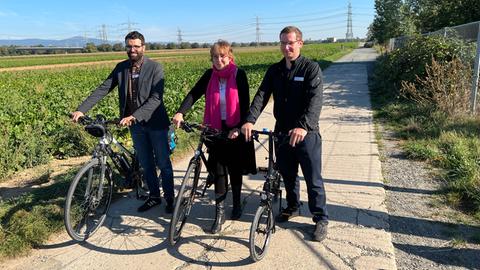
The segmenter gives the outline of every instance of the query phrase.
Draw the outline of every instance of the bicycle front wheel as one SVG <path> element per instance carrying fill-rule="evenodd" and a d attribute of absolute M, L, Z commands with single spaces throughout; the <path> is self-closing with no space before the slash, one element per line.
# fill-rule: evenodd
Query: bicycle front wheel
<path fill-rule="evenodd" d="M 251 225 L 250 232 L 249 241 L 250 253 L 251 257 L 255 262 L 261 260 L 265 255 L 269 246 L 270 238 L 274 228 L 274 225 L 272 209 L 266 205 L 261 205 L 257 210 L 253 221 Z"/>
<path fill-rule="evenodd" d="M 64 210 L 64 221 L 66 230 L 73 240 L 84 241 L 96 232 L 97 229 L 102 225 L 105 220 L 111 201 L 113 189 L 113 183 L 111 179 L 110 171 L 107 164 L 102 165 L 99 159 L 93 159 L 82 167 L 75 177 L 70 186 L 66 198 Z"/>
<path fill-rule="evenodd" d="M 171 221 L 169 231 L 169 244 L 174 245 L 178 241 L 191 209 L 194 202 L 195 194 L 196 190 L 201 169 L 201 164 L 200 160 L 191 160 L 185 175 L 180 189 L 176 199 L 174 212 Z"/>

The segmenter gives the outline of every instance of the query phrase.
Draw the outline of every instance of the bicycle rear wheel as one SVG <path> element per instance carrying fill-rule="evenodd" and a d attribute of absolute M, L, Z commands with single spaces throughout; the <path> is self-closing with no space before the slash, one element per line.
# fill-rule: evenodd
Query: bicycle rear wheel
<path fill-rule="evenodd" d="M 199 159 L 195 160 L 191 160 L 185 175 L 180 189 L 176 199 L 175 206 L 169 229 L 169 243 L 173 246 L 177 242 L 180 236 L 189 214 L 192 206 L 194 202 L 195 194 L 201 169 L 201 163 Z"/>
<path fill-rule="evenodd" d="M 251 257 L 255 262 L 261 260 L 266 254 L 269 244 L 271 235 L 274 229 L 274 225 L 272 209 L 266 205 L 261 205 L 257 210 L 253 221 L 251 225 L 250 231 L 249 242 L 250 253 Z"/>
<path fill-rule="evenodd" d="M 75 177 L 70 186 L 66 198 L 64 212 L 64 221 L 66 230 L 73 240 L 84 241 L 94 234 L 98 228 L 102 225 L 105 220 L 111 201 L 113 189 L 113 183 L 111 179 L 111 171 L 106 163 L 103 167 L 99 159 L 93 159 L 82 167 Z"/>

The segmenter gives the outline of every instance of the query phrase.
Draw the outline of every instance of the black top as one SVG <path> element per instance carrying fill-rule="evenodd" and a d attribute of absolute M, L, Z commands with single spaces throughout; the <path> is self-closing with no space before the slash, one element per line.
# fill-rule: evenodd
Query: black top
<path fill-rule="evenodd" d="M 179 113 L 185 114 L 199 98 L 206 94 L 208 84 L 213 71 L 211 68 L 205 71 L 205 72 L 186 96 L 182 103 L 177 111 Z M 240 123 L 235 127 L 240 128 L 243 123 L 245 123 L 245 120 L 248 113 L 249 105 L 249 89 L 248 80 L 245 71 L 239 68 L 237 71 L 236 79 L 238 90 L 240 110 Z"/>
<path fill-rule="evenodd" d="M 170 123 L 163 100 L 164 86 L 164 77 L 162 65 L 144 56 L 144 61 L 138 79 L 137 108 L 132 114 L 141 125 L 146 125 L 155 129 L 164 129 L 168 127 Z M 126 60 L 117 64 L 106 80 L 95 89 L 92 94 L 84 100 L 77 110 L 85 113 L 93 107 L 100 100 L 116 87 L 118 87 L 120 112 L 122 118 L 127 117 L 125 110 L 127 102 L 127 96 L 129 76 L 131 65 L 130 60 Z"/>
<path fill-rule="evenodd" d="M 267 104 L 272 93 L 274 100 L 274 115 L 276 120 L 275 131 L 280 132 L 287 132 L 292 129 L 297 127 L 302 128 L 308 131 L 318 131 L 319 127 L 318 123 L 322 106 L 323 86 L 321 69 L 317 63 L 300 55 L 292 64 L 291 70 L 286 68 L 285 59 L 270 66 L 252 102 L 246 121 L 254 124 L 257 120 L 262 111 Z"/>

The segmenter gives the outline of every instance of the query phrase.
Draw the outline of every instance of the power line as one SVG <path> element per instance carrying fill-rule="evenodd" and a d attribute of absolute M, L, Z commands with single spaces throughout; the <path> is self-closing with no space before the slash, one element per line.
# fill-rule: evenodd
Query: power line
<path fill-rule="evenodd" d="M 353 40 L 352 20 L 352 13 L 351 8 L 351 4 L 349 1 L 348 8 L 348 14 L 347 25 L 346 40 L 347 42 Z"/>
<path fill-rule="evenodd" d="M 178 28 L 177 33 L 177 38 L 178 44 L 181 44 L 182 42 L 182 34 L 180 28 Z"/>

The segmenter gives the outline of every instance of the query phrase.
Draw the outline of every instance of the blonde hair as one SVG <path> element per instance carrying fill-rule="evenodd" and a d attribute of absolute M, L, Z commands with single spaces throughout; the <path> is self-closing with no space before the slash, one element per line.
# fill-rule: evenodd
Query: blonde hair
<path fill-rule="evenodd" d="M 233 60 L 234 60 L 234 57 L 232 48 L 229 42 L 225 40 L 222 40 L 220 39 L 212 45 L 210 49 L 210 55 L 212 60 L 215 53 L 227 54 L 226 55 Z"/>

